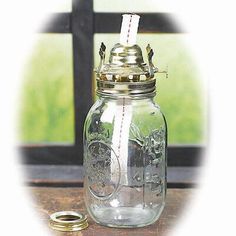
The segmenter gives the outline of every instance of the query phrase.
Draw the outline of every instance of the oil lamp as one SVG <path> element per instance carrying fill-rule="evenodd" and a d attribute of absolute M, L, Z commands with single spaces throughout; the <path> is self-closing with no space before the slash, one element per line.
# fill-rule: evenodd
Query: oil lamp
<path fill-rule="evenodd" d="M 108 63 L 105 62 L 105 56 L 106 46 L 102 43 L 99 51 L 100 59 L 100 64 L 95 70 L 97 78 L 97 91 L 98 99 L 88 113 L 84 126 L 84 160 L 85 176 L 84 183 L 86 208 L 94 221 L 105 226 L 129 228 L 146 226 L 155 222 L 160 216 L 165 205 L 166 185 L 166 160 L 167 138 L 167 124 L 159 106 L 153 101 L 156 94 L 156 80 L 153 75 L 159 71 L 152 63 L 153 51 L 148 43 L 146 48 L 147 54 L 147 63 L 144 62 L 141 49 L 136 43 L 136 38 L 140 16 L 133 14 L 124 14 L 121 28 L 120 41 L 111 49 Z"/>

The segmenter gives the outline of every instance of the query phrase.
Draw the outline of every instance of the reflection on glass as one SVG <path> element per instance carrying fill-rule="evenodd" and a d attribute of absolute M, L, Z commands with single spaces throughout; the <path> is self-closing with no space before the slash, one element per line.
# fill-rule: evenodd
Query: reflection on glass
<path fill-rule="evenodd" d="M 72 46 L 71 35 L 44 34 L 38 36 L 38 41 L 26 66 L 23 83 L 21 109 L 20 114 L 21 118 L 20 125 L 20 141 L 28 143 L 49 142 L 66 142 L 73 143 L 74 139 L 74 135 L 73 92 L 72 59 Z"/>

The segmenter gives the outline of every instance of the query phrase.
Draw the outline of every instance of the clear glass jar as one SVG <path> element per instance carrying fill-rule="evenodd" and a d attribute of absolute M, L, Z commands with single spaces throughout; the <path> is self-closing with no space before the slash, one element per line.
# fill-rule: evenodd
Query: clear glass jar
<path fill-rule="evenodd" d="M 84 182 L 86 207 L 93 220 L 100 224 L 112 227 L 122 227 L 126 228 L 146 226 L 155 222 L 160 216 L 165 204 L 166 188 L 166 158 L 167 136 L 167 128 L 164 116 L 161 112 L 159 106 L 154 103 L 153 98 L 156 93 L 150 93 L 139 96 L 105 96 L 100 93 L 99 98 L 90 110 L 85 121 L 84 132 L 84 156 L 85 178 Z"/>

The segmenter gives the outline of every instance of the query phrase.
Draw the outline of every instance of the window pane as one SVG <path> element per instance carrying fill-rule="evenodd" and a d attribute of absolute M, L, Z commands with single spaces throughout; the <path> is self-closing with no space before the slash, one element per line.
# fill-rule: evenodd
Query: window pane
<path fill-rule="evenodd" d="M 112 5 L 110 0 L 94 0 L 94 11 L 97 12 L 166 12 L 173 11 L 169 8 L 167 8 L 167 4 L 163 4 L 163 1 L 157 0 L 135 0 L 135 4 L 134 5 L 134 1 L 120 0 L 114 1 L 113 0 Z"/>
<path fill-rule="evenodd" d="M 46 12 L 71 12 L 72 10 L 72 0 L 41 0 L 39 4 L 40 8 L 45 9 Z"/>
<path fill-rule="evenodd" d="M 31 56 L 25 69 L 24 80 L 22 92 L 21 125 L 20 123 L 20 141 L 29 143 L 50 142 L 68 142 L 72 143 L 74 140 L 74 124 L 73 101 L 72 51 L 72 42 L 71 35 L 63 34 L 43 34 L 38 36 L 38 41 L 34 48 Z"/>
<path fill-rule="evenodd" d="M 58 3 L 58 0 L 53 0 L 54 3 L 55 1 L 55 6 L 57 6 L 54 11 L 57 12 L 71 12 L 72 10 L 72 0 L 60 0 Z"/>
<path fill-rule="evenodd" d="M 155 99 L 160 106 L 167 119 L 168 127 L 169 143 L 174 144 L 186 144 L 197 143 L 199 144 L 204 142 L 203 132 L 204 126 L 204 119 L 203 86 L 198 75 L 197 69 L 190 55 L 183 42 L 185 35 L 183 34 L 138 34 L 138 43 L 141 47 L 143 52 L 144 60 L 147 61 L 145 49 L 149 42 L 154 51 L 153 63 L 161 70 L 165 69 L 168 64 L 169 77 L 167 80 L 163 74 L 158 74 L 157 85 L 157 95 Z M 101 43 L 103 41 L 107 47 L 107 55 L 114 44 L 118 42 L 119 38 L 118 34 L 95 34 L 95 65 L 98 65 L 99 61 L 98 51 Z"/>

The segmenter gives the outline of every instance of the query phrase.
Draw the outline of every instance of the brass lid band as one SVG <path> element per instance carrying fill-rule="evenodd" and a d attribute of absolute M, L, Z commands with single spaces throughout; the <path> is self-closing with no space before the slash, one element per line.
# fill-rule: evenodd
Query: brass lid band
<path fill-rule="evenodd" d="M 72 211 L 63 211 L 61 212 L 57 212 L 52 214 L 50 217 L 49 225 L 52 229 L 60 231 L 69 232 L 77 231 L 82 230 L 88 227 L 87 217 L 84 215 L 83 214 Z"/>
<path fill-rule="evenodd" d="M 106 95 L 113 96 L 113 97 L 125 95 L 126 96 L 132 96 L 136 97 L 145 96 L 148 94 L 151 95 L 151 94 L 155 95 L 156 85 L 156 80 L 154 79 L 149 80 L 141 82 L 131 82 L 133 83 L 127 82 L 121 82 L 103 81 L 97 79 L 97 94 L 100 95 Z"/>

